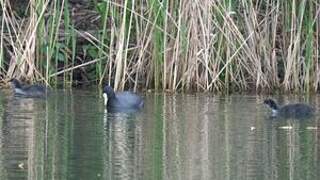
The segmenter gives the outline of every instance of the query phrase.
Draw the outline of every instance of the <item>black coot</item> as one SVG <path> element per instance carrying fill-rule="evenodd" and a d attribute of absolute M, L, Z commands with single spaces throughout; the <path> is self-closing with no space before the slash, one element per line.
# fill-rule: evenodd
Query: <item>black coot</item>
<path fill-rule="evenodd" d="M 114 92 L 113 88 L 107 85 L 104 87 L 103 94 L 105 101 L 106 106 L 108 111 L 115 112 L 134 112 L 139 110 L 144 106 L 144 102 L 142 98 L 136 94 L 131 92 L 127 91 L 116 93 Z"/>
<path fill-rule="evenodd" d="M 314 108 L 308 105 L 300 103 L 294 104 L 290 104 L 279 107 L 275 101 L 271 99 L 266 99 L 264 102 L 264 104 L 268 105 L 272 110 L 272 116 L 274 117 L 279 116 L 287 118 L 306 118 L 310 117 L 314 115 Z"/>
<path fill-rule="evenodd" d="M 39 85 L 21 85 L 21 83 L 16 79 L 15 79 L 10 80 L 10 81 L 13 87 L 15 95 L 26 97 L 43 97 L 45 96 L 47 92 L 47 88 L 45 86 Z"/>

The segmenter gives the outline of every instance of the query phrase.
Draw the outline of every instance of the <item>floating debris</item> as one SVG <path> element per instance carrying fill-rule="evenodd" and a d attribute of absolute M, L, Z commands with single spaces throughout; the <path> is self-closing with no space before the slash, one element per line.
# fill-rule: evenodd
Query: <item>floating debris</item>
<path fill-rule="evenodd" d="M 281 129 L 285 129 L 290 130 L 294 127 L 290 126 L 282 126 L 278 128 Z"/>
<path fill-rule="evenodd" d="M 18 166 L 20 169 L 24 169 L 24 163 L 22 162 L 18 164 Z"/>
<path fill-rule="evenodd" d="M 305 129 L 310 130 L 317 130 L 319 128 L 317 127 L 308 127 Z"/>

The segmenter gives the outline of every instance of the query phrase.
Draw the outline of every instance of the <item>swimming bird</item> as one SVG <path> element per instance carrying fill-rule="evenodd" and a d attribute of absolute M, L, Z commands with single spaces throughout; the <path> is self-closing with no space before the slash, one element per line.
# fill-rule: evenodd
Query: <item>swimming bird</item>
<path fill-rule="evenodd" d="M 111 87 L 107 85 L 104 87 L 103 94 L 103 95 L 105 102 L 106 107 L 108 111 L 115 112 L 134 112 L 139 110 L 144 106 L 144 102 L 142 98 L 138 95 L 132 92 L 128 91 L 121 92 L 115 93 L 112 87 Z"/>
<path fill-rule="evenodd" d="M 314 108 L 306 104 L 301 103 L 291 104 L 285 105 L 281 107 L 279 107 L 275 101 L 271 99 L 266 99 L 265 101 L 264 99 L 264 104 L 268 105 L 272 110 L 272 117 L 276 117 L 279 116 L 287 118 L 306 118 L 310 117 L 314 115 Z"/>
<path fill-rule="evenodd" d="M 44 97 L 47 93 L 47 88 L 44 86 L 36 84 L 34 85 L 23 85 L 16 79 L 14 78 L 10 80 L 11 85 L 12 84 L 15 96 L 16 95 L 26 97 Z"/>

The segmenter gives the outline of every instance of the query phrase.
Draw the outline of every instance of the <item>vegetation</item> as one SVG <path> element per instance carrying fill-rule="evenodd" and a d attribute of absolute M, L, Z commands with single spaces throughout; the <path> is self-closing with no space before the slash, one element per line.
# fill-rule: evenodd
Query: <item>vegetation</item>
<path fill-rule="evenodd" d="M 138 88 L 153 88 L 157 90 L 189 90 L 223 92 L 253 90 L 311 91 L 318 91 L 320 82 L 319 66 L 320 20 L 320 6 L 317 1 L 297 0 L 290 1 L 262 0 L 222 0 L 218 1 L 208 0 L 196 1 L 182 0 L 174 1 L 144 0 L 140 1 L 132 0 L 73 1 L 63 0 L 50 1 L 46 0 L 29 0 L 27 8 L 21 5 L 19 9 L 14 9 L 9 0 L 0 0 L 1 12 L 0 62 L 2 79 L 7 79 L 13 77 L 23 78 L 30 81 L 36 81 L 40 80 L 53 85 L 62 83 L 66 86 L 75 85 L 79 82 L 96 82 L 100 84 L 107 81 L 117 89 L 121 89 L 127 86 Z"/>

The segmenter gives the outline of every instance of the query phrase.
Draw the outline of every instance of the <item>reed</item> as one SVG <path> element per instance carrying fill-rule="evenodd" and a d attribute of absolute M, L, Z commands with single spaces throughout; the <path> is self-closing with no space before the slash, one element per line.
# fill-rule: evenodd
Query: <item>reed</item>
<path fill-rule="evenodd" d="M 249 90 L 264 91 L 271 90 L 313 92 L 318 90 L 320 78 L 319 67 L 319 16 L 320 8 L 316 1 L 307 1 L 243 0 L 237 1 L 233 0 L 215 1 L 211 0 L 195 1 L 180 0 L 176 1 L 168 1 L 105 0 L 90 6 L 84 6 L 79 12 L 72 10 L 74 5 L 67 0 L 50 1 L 46 0 L 30 0 L 23 17 L 13 13 L 12 4 L 7 0 L 0 0 L 2 12 L 1 19 L 0 55 L 1 77 L 5 79 L 13 77 L 24 78 L 31 81 L 42 80 L 52 84 L 61 83 L 70 85 L 84 77 L 89 81 L 94 81 L 100 84 L 106 81 L 117 89 L 122 89 L 126 87 L 141 88 L 176 91 L 185 90 L 224 92 L 244 91 Z M 78 14 L 83 14 L 87 13 L 91 20 L 76 18 Z M 91 25 L 97 23 L 97 27 L 89 29 Z M 82 23 L 87 23 L 85 27 L 78 27 Z"/>

